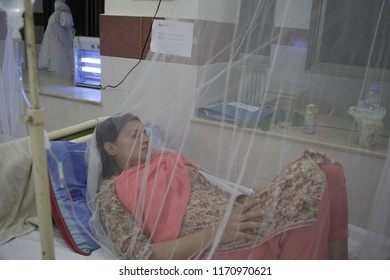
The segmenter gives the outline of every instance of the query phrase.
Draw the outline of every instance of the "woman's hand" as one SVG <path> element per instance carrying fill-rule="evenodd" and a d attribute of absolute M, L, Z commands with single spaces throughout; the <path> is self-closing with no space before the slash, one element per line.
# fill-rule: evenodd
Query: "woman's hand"
<path fill-rule="evenodd" d="M 252 234 L 244 230 L 252 229 L 256 229 L 261 227 L 261 219 L 265 214 L 264 210 L 252 209 L 259 204 L 259 200 L 247 197 L 242 207 L 234 211 L 231 215 L 225 227 L 221 238 L 220 243 L 227 243 L 239 239 L 254 240 L 257 238 L 257 234 Z"/>
<path fill-rule="evenodd" d="M 151 244 L 152 254 L 150 259 L 187 259 L 192 258 L 201 252 L 205 251 L 212 243 L 215 237 L 216 230 L 218 229 L 218 223 L 217 225 L 208 227 L 183 237 L 176 239 L 158 243 Z M 247 197 L 246 200 L 241 208 L 234 211 L 229 218 L 227 223 L 224 228 L 220 243 L 226 243 L 241 238 L 249 240 L 253 240 L 257 238 L 257 235 L 244 232 L 245 229 L 255 229 L 261 226 L 260 222 L 265 212 L 261 210 L 252 209 L 259 204 L 258 200 L 251 197 Z"/>

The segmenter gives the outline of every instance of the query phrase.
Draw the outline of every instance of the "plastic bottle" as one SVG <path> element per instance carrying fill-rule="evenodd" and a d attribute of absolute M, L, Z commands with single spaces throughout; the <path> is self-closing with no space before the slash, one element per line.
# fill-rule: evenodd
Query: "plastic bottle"
<path fill-rule="evenodd" d="M 381 106 L 382 96 L 380 89 L 380 84 L 376 83 L 372 83 L 370 87 L 370 89 L 365 100 L 363 100 L 362 105 L 363 108 L 366 109 L 373 111 L 377 111 L 379 110 Z"/>
<path fill-rule="evenodd" d="M 304 123 L 303 132 L 309 134 L 315 134 L 316 130 L 316 117 L 318 109 L 318 106 L 314 104 L 308 104 L 306 107 L 305 112 Z"/>

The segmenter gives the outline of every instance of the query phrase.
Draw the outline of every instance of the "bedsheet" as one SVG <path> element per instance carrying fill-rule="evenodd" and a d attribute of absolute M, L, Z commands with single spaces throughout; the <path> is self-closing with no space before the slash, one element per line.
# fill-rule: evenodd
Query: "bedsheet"
<path fill-rule="evenodd" d="M 0 144 L 0 189 L 1 193 L 0 200 L 0 245 L 12 239 L 23 235 L 34 230 L 38 224 L 38 220 L 35 201 L 35 191 L 32 176 L 32 159 L 30 151 L 30 137 L 25 137 L 17 140 Z"/>
<path fill-rule="evenodd" d="M 0 246 L 0 260 L 34 260 L 41 259 L 41 253 L 39 232 L 35 230 L 23 236 L 14 239 L 5 244 Z M 55 258 L 59 260 L 95 260 L 112 259 L 102 248 L 98 249 L 92 252 L 91 256 L 85 256 L 75 253 L 66 243 L 62 238 L 58 230 L 54 229 Z M 349 237 L 348 241 L 349 255 L 349 259 L 357 259 L 357 255 L 359 252 L 360 245 L 368 232 L 366 229 L 349 224 Z M 387 247 L 382 250 L 390 250 L 390 240 L 388 240 Z"/>
<path fill-rule="evenodd" d="M 0 246 L 0 260 L 37 260 L 41 259 L 41 253 L 40 236 L 39 231 L 35 230 L 23 236 L 13 239 L 7 243 Z M 96 260 L 111 259 L 111 257 L 105 253 L 103 249 L 99 249 L 94 251 L 90 256 L 86 256 L 76 253 L 69 247 L 61 236 L 58 230 L 54 228 L 54 241 L 55 259 L 60 260 Z"/>

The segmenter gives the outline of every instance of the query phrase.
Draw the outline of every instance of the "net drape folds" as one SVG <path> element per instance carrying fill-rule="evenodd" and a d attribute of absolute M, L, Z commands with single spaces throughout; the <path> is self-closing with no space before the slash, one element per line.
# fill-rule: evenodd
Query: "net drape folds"
<path fill-rule="evenodd" d="M 21 116 L 24 110 L 23 98 L 25 98 L 24 93 L 21 71 L 24 60 L 22 41 L 19 39 L 13 39 L 13 28 L 5 22 L 1 22 L 4 34 L 0 34 L 0 143 L 6 142 L 26 136 L 27 134 L 26 126 L 21 121 Z M 1 10 L 0 15 L 2 15 Z"/>
<path fill-rule="evenodd" d="M 379 111 L 389 109 L 388 52 L 389 33 L 385 17 L 390 8 L 389 1 L 309 1 L 299 9 L 288 1 L 227 1 L 220 5 L 210 1 L 199 1 L 198 16 L 193 19 L 181 17 L 186 1 L 174 0 L 159 4 L 172 8 L 169 16 L 157 16 L 153 24 L 151 49 L 136 71 L 130 74 L 120 88 L 106 88 L 102 94 L 126 93 L 112 118 L 97 126 L 88 150 L 88 201 L 93 215 L 90 223 L 97 241 L 115 258 L 191 258 L 325 259 L 347 254 L 345 244 L 349 243 L 349 258 L 389 259 L 389 206 L 388 155 L 389 117 L 375 118 Z M 372 82 L 380 84 L 381 99 L 376 112 L 363 107 Z M 352 224 L 364 232 L 359 241 L 348 239 L 348 228 Z M 366 115 L 359 120 L 349 113 L 351 107 Z M 110 84 L 111 73 L 105 73 L 102 68 L 102 83 Z M 336 254 L 328 253 L 328 247 L 336 248 Z M 355 27 L 358 23 L 365 32 Z"/>

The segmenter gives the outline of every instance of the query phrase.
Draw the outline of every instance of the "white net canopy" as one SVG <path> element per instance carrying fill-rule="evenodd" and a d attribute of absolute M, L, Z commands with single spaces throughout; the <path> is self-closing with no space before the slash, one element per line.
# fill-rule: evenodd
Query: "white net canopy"
<path fill-rule="evenodd" d="M 27 135 L 26 127 L 20 120 L 25 107 L 23 101 L 24 95 L 21 71 L 24 60 L 23 45 L 21 40 L 14 40 L 12 35 L 13 33 L 13 28 L 7 25 L 5 14 L 0 8 L 0 143 L 16 139 Z"/>
<path fill-rule="evenodd" d="M 89 222 L 90 234 L 110 258 L 125 259 L 390 259 L 390 185 L 388 176 L 390 119 L 386 111 L 390 106 L 389 89 L 390 65 L 388 19 L 390 4 L 389 0 L 301 0 L 297 1 L 267 0 L 192 1 L 175 0 L 171 1 L 151 1 L 153 19 L 138 62 L 129 61 L 127 75 L 114 78 L 103 58 L 101 89 L 106 102 L 120 104 L 112 116 L 97 126 L 88 146 L 88 173 L 87 200 L 92 216 Z M 195 17 L 188 16 L 188 10 L 197 11 Z"/>
<path fill-rule="evenodd" d="M 305 16 L 309 23 L 309 33 L 299 34 L 300 29 L 283 28 L 296 4 L 289 1 L 248 1 L 200 2 L 198 7 L 203 17 L 197 20 L 186 20 L 179 16 L 186 1 L 172 1 L 171 17 L 159 18 L 157 2 L 151 37 L 150 51 L 135 75 L 126 98 L 114 117 L 99 125 L 90 144 L 89 159 L 88 197 L 93 215 L 91 225 L 99 241 L 115 258 L 312 259 L 345 258 L 389 258 L 388 244 L 389 230 L 389 182 L 386 174 L 389 125 L 386 109 L 390 105 L 387 93 L 389 68 L 387 20 L 385 15 L 390 9 L 389 1 L 313 1 Z M 363 229 L 359 242 L 350 242 L 354 228 Z M 119 87 L 103 79 L 102 88 L 108 91 Z"/>
<path fill-rule="evenodd" d="M 285 28 L 295 4 L 289 1 L 253 0 L 224 2 L 200 1 L 198 8 L 203 17 L 196 20 L 184 19 L 179 15 L 186 1 L 170 1 L 172 16 L 161 18 L 158 13 L 160 2 L 156 4 L 156 16 L 152 22 L 150 51 L 137 72 L 129 72 L 130 88 L 114 116 L 98 126 L 89 147 L 88 200 L 93 214 L 91 225 L 98 240 L 115 258 L 264 259 L 317 259 L 340 258 L 389 258 L 389 208 L 388 153 L 389 119 L 385 112 L 390 103 L 387 93 L 389 89 L 388 19 L 384 16 L 390 12 L 389 1 L 313 1 L 305 16 L 310 28 L 306 34 L 298 28 Z M 103 78 L 102 89 L 114 92 L 118 86 Z M 354 229 L 361 229 L 361 240 L 353 243 Z"/>

